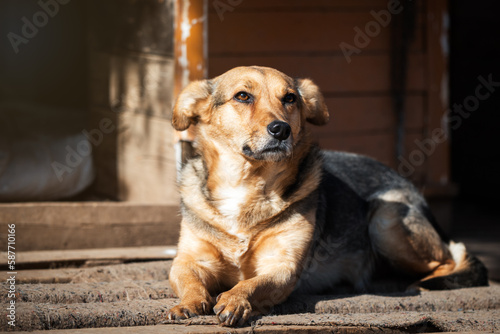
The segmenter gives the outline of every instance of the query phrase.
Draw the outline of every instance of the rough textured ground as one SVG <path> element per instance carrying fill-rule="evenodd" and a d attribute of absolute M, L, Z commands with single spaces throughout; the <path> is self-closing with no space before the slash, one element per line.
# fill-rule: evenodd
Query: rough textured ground
<path fill-rule="evenodd" d="M 66 329 L 65 333 L 73 333 L 80 328 L 110 328 L 103 331 L 113 331 L 110 327 L 122 327 L 119 331 L 138 332 L 180 332 L 201 333 L 214 332 L 227 333 L 229 329 L 219 327 L 214 316 L 206 316 L 178 322 L 167 321 L 165 317 L 167 310 L 178 302 L 171 289 L 167 279 L 171 261 L 159 261 L 91 267 L 93 268 L 19 271 L 16 288 L 16 327 L 8 326 L 6 316 L 0 317 L 0 330 L 26 331 L 56 329 Z M 385 293 L 360 295 L 292 296 L 286 303 L 275 308 L 272 314 L 254 318 L 249 326 L 233 331 L 240 333 L 255 332 L 270 333 L 287 331 L 296 332 L 378 332 L 493 331 L 500 331 L 500 285 L 493 284 L 489 287 L 415 293 Z M 0 306 L 6 315 L 7 300 L 6 294 L 1 294 Z M 81 333 L 96 333 L 89 329 Z M 1 289 L 6 289 L 5 282 Z"/>

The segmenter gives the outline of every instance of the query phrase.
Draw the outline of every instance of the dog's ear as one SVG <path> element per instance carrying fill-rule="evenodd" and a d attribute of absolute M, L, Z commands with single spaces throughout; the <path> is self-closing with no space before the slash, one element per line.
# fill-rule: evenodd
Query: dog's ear
<path fill-rule="evenodd" d="M 299 93 L 302 98 L 304 105 L 304 111 L 307 121 L 315 125 L 323 125 L 327 123 L 329 119 L 329 113 L 322 94 L 321 93 L 318 86 L 313 83 L 310 79 L 296 79 L 297 86 Z"/>
<path fill-rule="evenodd" d="M 173 110 L 172 123 L 173 126 L 176 130 L 181 131 L 185 130 L 191 125 L 197 123 L 199 119 L 206 115 L 210 107 L 211 87 L 209 80 L 193 81 L 186 87 L 183 90 L 177 99 Z"/>

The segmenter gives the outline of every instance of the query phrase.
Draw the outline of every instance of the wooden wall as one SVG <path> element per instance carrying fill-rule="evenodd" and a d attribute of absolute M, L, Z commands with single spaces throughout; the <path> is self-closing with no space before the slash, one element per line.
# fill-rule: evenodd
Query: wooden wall
<path fill-rule="evenodd" d="M 391 1 L 385 0 L 364 1 L 360 0 L 279 0 L 225 1 L 221 0 L 209 3 L 208 47 L 209 51 L 209 77 L 216 76 L 235 66 L 246 65 L 258 65 L 274 67 L 293 77 L 309 77 L 319 85 L 326 99 L 331 115 L 331 121 L 327 126 L 315 128 L 314 133 L 321 146 L 325 148 L 362 153 L 376 158 L 397 169 L 402 164 L 395 154 L 396 136 L 396 118 L 393 110 L 390 89 L 390 70 L 391 24 L 384 27 L 379 25 L 380 29 L 360 51 L 347 59 L 339 46 L 342 42 L 355 46 L 356 27 L 364 31 L 367 24 L 375 19 L 371 11 L 387 10 Z M 429 45 L 440 41 L 440 31 L 429 33 L 432 18 L 441 25 L 442 16 L 431 14 L 425 0 L 417 3 L 414 38 L 409 49 L 405 116 L 405 155 L 401 156 L 408 161 L 410 153 L 419 147 L 414 142 L 428 137 L 433 129 L 440 126 L 439 122 L 445 109 L 441 100 L 432 104 L 429 99 L 438 99 L 439 90 L 431 92 L 429 87 L 434 87 L 442 78 L 440 73 L 436 74 L 439 78 L 432 78 L 433 64 L 429 59 L 439 58 L 441 50 L 428 50 Z M 413 164 L 416 171 L 407 176 L 420 185 L 448 182 L 447 145 L 444 151 L 436 155 L 426 156 L 425 163 Z M 434 7 L 446 8 L 441 0 Z M 436 161 L 433 170 L 428 170 L 432 160 Z M 223 7 L 217 7 L 216 3 L 225 3 Z"/>
<path fill-rule="evenodd" d="M 178 204 L 174 146 L 174 132 L 170 123 L 173 100 L 174 70 L 174 0 L 150 0 L 142 1 L 126 0 L 114 0 L 103 3 L 95 0 L 87 2 L 89 78 L 89 110 L 92 129 L 99 129 L 103 120 L 111 124 L 114 131 L 103 137 L 99 145 L 95 145 L 93 153 L 96 166 L 96 178 L 93 191 L 102 197 L 115 200 L 139 203 Z"/>

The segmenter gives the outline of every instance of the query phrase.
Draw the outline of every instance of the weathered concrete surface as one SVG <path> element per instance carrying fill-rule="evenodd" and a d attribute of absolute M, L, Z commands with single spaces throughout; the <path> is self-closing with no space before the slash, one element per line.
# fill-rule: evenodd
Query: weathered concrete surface
<path fill-rule="evenodd" d="M 59 330 L 54 332 L 62 334 L 79 333 L 83 334 L 104 333 L 209 333 L 340 333 L 403 333 L 454 332 L 497 332 L 500 328 L 500 310 L 491 310 L 489 311 L 448 312 L 405 312 L 381 314 L 377 313 L 340 315 L 330 314 L 302 314 L 267 316 L 254 320 L 250 325 L 237 329 L 231 329 L 220 327 L 213 316 L 201 317 L 175 324 L 169 324 L 164 321 L 160 324 L 148 326 L 80 329 Z M 46 331 L 35 331 L 31 333 L 46 333 Z"/>
<path fill-rule="evenodd" d="M 0 318 L 0 331 L 25 331 L 59 329 L 148 326 L 146 332 L 153 330 L 205 333 L 209 330 L 224 333 L 228 330 L 218 327 L 215 316 L 206 316 L 178 322 L 166 321 L 166 311 L 180 301 L 173 294 L 168 281 L 168 271 L 171 261 L 150 262 L 103 266 L 90 268 L 31 271 L 17 274 L 27 282 L 39 282 L 36 277 L 41 275 L 48 282 L 55 282 L 49 277 L 65 277 L 64 283 L 51 283 L 47 284 L 18 282 L 16 286 L 16 327 L 8 325 L 6 307 L 10 301 L 5 293 L 0 295 L 0 307 L 5 315 Z M 283 331 L 308 332 L 341 331 L 358 333 L 371 328 L 382 332 L 401 331 L 405 332 L 458 331 L 500 331 L 500 285 L 493 284 L 489 287 L 415 293 L 393 293 L 353 295 L 292 296 L 285 304 L 276 307 L 272 314 L 253 318 L 250 327 L 241 328 L 237 333 L 247 333 L 257 329 L 265 334 Z M 0 288 L 7 290 L 4 282 Z"/>
<path fill-rule="evenodd" d="M 240 328 L 234 328 L 230 329 L 214 325 L 195 326 L 189 325 L 167 325 L 145 326 L 110 328 L 72 329 L 68 330 L 58 330 L 52 332 L 59 334 L 94 334 L 98 333 L 121 334 L 121 333 L 134 334 L 138 333 L 143 334 L 175 333 L 184 334 L 202 334 L 206 333 L 217 334 L 226 334 L 230 333 L 239 334 L 248 334 L 261 333 L 270 334 L 293 333 L 315 333 L 356 334 L 367 333 L 374 334 L 381 333 L 385 334 L 400 333 L 408 333 L 398 329 L 390 329 L 371 327 L 349 327 L 329 325 L 327 326 L 308 326 L 286 325 L 278 325 L 267 325 L 251 326 Z M 35 331 L 31 333 L 41 334 L 47 333 L 47 331 Z M 475 331 L 470 333 L 483 333 Z M 14 332 L 18 334 L 24 332 Z"/>
<path fill-rule="evenodd" d="M 36 283 L 42 283 L 46 284 L 53 283 L 82 283 L 101 282 L 138 281 L 167 280 L 171 266 L 172 261 L 156 261 L 150 262 L 124 264 L 108 265 L 76 269 L 72 268 L 53 270 L 25 270 L 19 271 L 15 281 L 19 284 Z M 0 282 L 4 282 L 10 276 L 6 271 L 0 273 Z M 0 302 L 5 297 L 0 294 Z"/>
<path fill-rule="evenodd" d="M 118 282 L 103 282 L 95 283 L 67 284 L 62 290 L 60 284 L 22 284 L 18 290 L 19 295 L 18 299 L 23 302 L 32 303 L 66 304 L 81 303 L 109 303 L 123 301 L 129 301 L 137 299 L 146 300 L 155 300 L 169 298 L 175 298 L 175 294 L 172 290 L 168 281 L 120 281 Z"/>

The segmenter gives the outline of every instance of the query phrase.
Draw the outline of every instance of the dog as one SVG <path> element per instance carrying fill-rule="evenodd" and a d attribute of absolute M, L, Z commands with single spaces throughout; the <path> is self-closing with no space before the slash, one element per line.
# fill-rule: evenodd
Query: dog
<path fill-rule="evenodd" d="M 374 277 L 388 268 L 395 273 L 403 273 L 415 279 L 419 288 L 440 289 L 487 285 L 487 272 L 483 264 L 466 252 L 464 244 L 451 242 L 441 233 L 423 197 L 411 183 L 381 163 L 361 155 L 320 150 L 312 142 L 307 123 L 323 125 L 329 121 L 329 113 L 319 89 L 310 79 L 294 79 L 272 68 L 252 66 L 235 68 L 213 79 L 191 82 L 180 94 L 173 109 L 172 124 L 176 130 L 184 130 L 197 123 L 195 147 L 198 155 L 183 165 L 179 183 L 182 218 L 178 252 L 173 262 L 169 278 L 173 289 L 180 299 L 180 303 L 168 312 L 168 319 L 175 320 L 214 313 L 222 326 L 241 326 L 252 316 L 267 312 L 283 301 L 294 291 L 305 293 L 321 293 L 341 283 L 349 283 L 358 291 L 367 291 Z"/>

